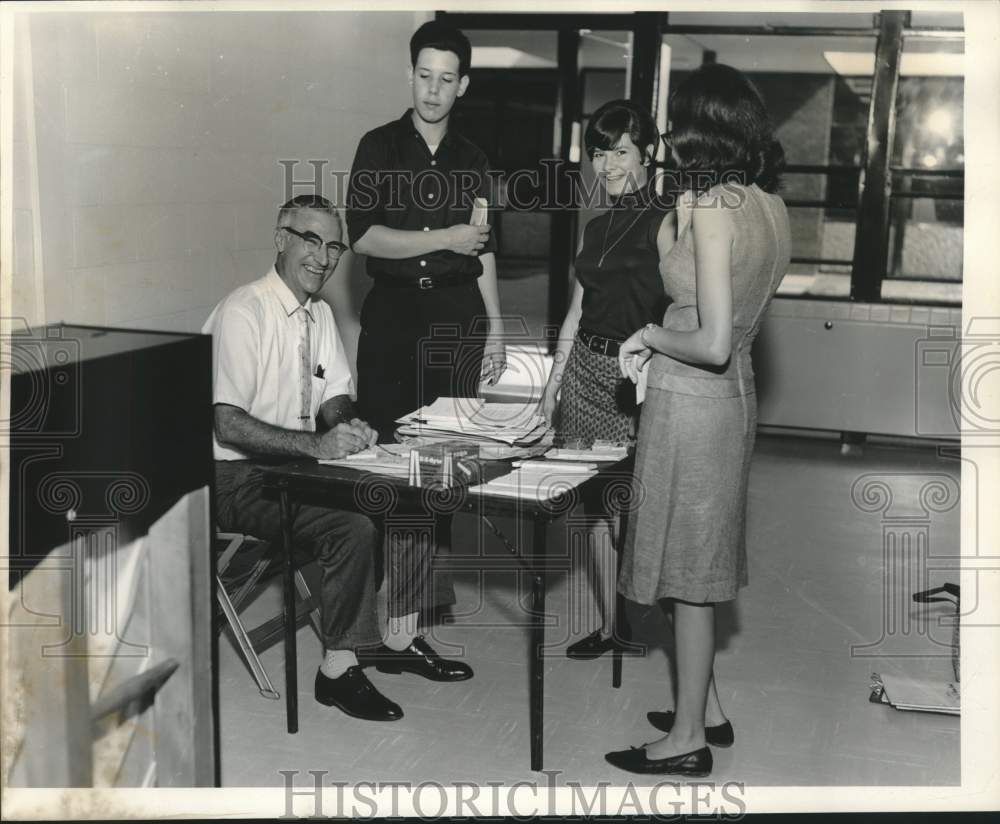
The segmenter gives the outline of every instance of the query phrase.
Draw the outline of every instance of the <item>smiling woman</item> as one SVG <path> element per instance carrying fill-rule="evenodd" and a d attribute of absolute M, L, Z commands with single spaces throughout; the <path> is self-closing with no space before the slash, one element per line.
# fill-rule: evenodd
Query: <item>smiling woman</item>
<path fill-rule="evenodd" d="M 655 195 L 648 175 L 660 136 L 650 115 L 630 101 L 616 100 L 603 105 L 593 114 L 584 137 L 595 174 L 612 206 L 587 224 L 575 266 L 577 282 L 561 331 L 553 366 L 544 392 L 542 409 L 563 440 L 590 443 L 596 440 L 622 442 L 635 441 L 636 392 L 618 371 L 617 349 L 634 329 L 662 318 L 666 302 L 659 266 L 673 222 Z M 610 523 L 604 507 L 590 504 L 588 513 L 593 519 L 590 535 L 594 556 L 595 582 L 602 626 L 567 649 L 567 656 L 576 659 L 595 659 L 612 648 L 615 555 L 610 542 Z"/>

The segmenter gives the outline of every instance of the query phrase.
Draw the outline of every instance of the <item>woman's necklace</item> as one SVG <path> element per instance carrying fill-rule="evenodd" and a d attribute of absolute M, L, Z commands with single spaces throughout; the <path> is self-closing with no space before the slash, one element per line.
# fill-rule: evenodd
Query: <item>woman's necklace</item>
<path fill-rule="evenodd" d="M 647 202 L 643 209 L 639 211 L 614 242 L 608 247 L 608 242 L 615 212 L 614 206 L 610 210 L 609 219 L 605 234 L 600 257 L 598 263 L 599 268 L 603 267 L 603 264 L 608 253 L 614 249 L 648 209 L 651 204 Z"/>

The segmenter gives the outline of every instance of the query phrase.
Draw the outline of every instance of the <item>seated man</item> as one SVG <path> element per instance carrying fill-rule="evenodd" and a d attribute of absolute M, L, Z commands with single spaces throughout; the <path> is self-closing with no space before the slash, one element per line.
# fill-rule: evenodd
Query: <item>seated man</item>
<path fill-rule="evenodd" d="M 330 306 L 317 296 L 346 248 L 338 212 L 324 197 L 299 195 L 280 208 L 274 238 L 277 254 L 274 266 L 263 278 L 235 290 L 216 307 L 202 330 L 213 335 L 213 396 L 215 420 L 216 516 L 221 529 L 248 533 L 269 541 L 280 541 L 279 504 L 262 496 L 262 464 L 293 457 L 339 459 L 374 444 L 378 434 L 353 414 L 351 372 Z M 300 504 L 294 509 L 293 538 L 296 551 L 316 560 L 322 572 L 321 606 L 324 659 L 316 675 L 315 694 L 319 703 L 337 707 L 352 716 L 372 720 L 395 720 L 403 716 L 400 707 L 379 693 L 365 675 L 354 652 L 361 647 L 388 651 L 379 641 L 374 594 L 374 556 L 378 532 L 366 515 Z M 420 638 L 420 647 L 397 645 L 395 672 L 403 668 L 440 680 L 458 680 L 472 676 L 465 664 L 444 661 Z M 315 432 L 317 413 L 328 429 L 322 433 Z"/>

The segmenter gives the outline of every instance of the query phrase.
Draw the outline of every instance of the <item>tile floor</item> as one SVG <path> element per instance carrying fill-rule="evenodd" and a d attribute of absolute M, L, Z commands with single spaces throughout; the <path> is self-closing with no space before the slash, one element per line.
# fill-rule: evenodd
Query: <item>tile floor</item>
<path fill-rule="evenodd" d="M 956 577 L 939 568 L 958 552 L 959 508 L 921 515 L 920 489 L 928 480 L 958 478 L 958 462 L 926 449 L 868 445 L 861 456 L 842 456 L 837 441 L 766 435 L 759 438 L 752 471 L 748 531 L 750 583 L 735 603 L 719 608 L 717 674 L 721 697 L 737 733 L 735 747 L 715 750 L 714 780 L 767 786 L 959 784 L 959 718 L 901 711 L 867 702 L 870 672 L 881 671 L 950 680 L 949 628 L 935 624 L 948 605 L 912 605 L 909 592 Z M 315 703 L 311 687 L 321 648 L 310 627 L 299 630 L 300 733 L 285 734 L 284 702 L 263 699 L 227 638 L 219 641 L 221 771 L 223 786 L 272 786 L 284 783 L 279 770 L 300 770 L 300 783 L 312 782 L 307 770 L 323 769 L 342 781 L 496 781 L 539 780 L 528 768 L 528 638 L 524 608 L 529 593 L 513 571 L 488 568 L 506 553 L 492 533 L 481 534 L 471 517 L 461 516 L 456 522 L 454 547 L 482 547 L 484 572 L 466 570 L 455 574 L 459 601 L 450 618 L 433 629 L 433 643 L 442 651 L 464 648 L 477 677 L 459 684 L 435 684 L 411 675 L 371 674 L 378 687 L 404 707 L 405 718 L 392 724 L 363 723 Z M 546 769 L 559 770 L 558 781 L 623 783 L 630 777 L 606 765 L 602 753 L 655 738 L 644 717 L 647 710 L 670 707 L 668 621 L 658 609 L 629 608 L 637 639 L 650 645 L 646 658 L 625 660 L 623 688 L 612 690 L 610 657 L 591 662 L 570 661 L 561 654 L 566 643 L 589 630 L 594 608 L 578 564 L 550 576 L 548 640 L 553 648 L 545 669 L 544 757 Z M 283 653 L 280 643 L 261 656 L 279 691 L 283 688 Z M 858 503 L 865 481 L 883 482 L 893 495 L 890 510 L 882 511 L 877 485 Z M 269 589 L 249 609 L 264 614 L 277 605 L 277 592 Z M 925 536 L 927 553 L 906 539 Z M 555 525 L 549 539 L 557 547 L 561 526 Z M 902 528 L 892 516 L 911 516 Z"/>

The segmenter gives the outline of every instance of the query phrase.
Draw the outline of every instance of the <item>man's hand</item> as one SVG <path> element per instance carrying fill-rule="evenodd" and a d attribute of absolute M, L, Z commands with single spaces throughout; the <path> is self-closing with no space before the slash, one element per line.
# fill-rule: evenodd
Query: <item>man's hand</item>
<path fill-rule="evenodd" d="M 507 368 L 507 362 L 505 345 L 502 337 L 490 334 L 487 339 L 484 350 L 480 379 L 490 385 L 495 385 Z"/>
<path fill-rule="evenodd" d="M 369 446 L 372 431 L 364 422 L 357 421 L 363 424 L 364 429 L 352 423 L 339 423 L 319 437 L 315 457 L 321 460 L 337 460 L 365 449 Z"/>
<path fill-rule="evenodd" d="M 356 417 L 350 420 L 349 424 L 357 435 L 365 440 L 366 444 L 366 448 L 373 446 L 377 443 L 378 437 L 378 432 L 370 427 L 368 423 Z"/>
<path fill-rule="evenodd" d="M 474 226 L 466 224 L 457 224 L 446 229 L 447 235 L 447 242 L 446 249 L 459 254 L 475 256 L 484 248 L 489 236 L 490 225 Z"/>

